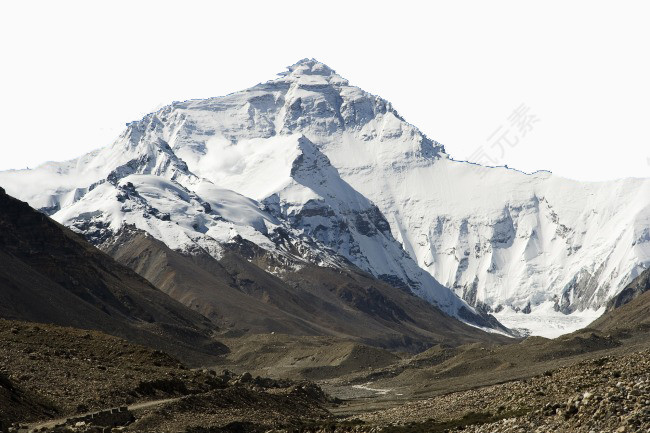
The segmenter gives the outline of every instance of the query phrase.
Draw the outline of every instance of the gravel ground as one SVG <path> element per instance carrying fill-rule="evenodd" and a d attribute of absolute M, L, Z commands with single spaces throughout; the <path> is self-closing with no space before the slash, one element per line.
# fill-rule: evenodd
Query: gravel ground
<path fill-rule="evenodd" d="M 461 392 L 454 393 L 410 403 L 394 408 L 364 414 L 355 418 L 364 422 L 364 430 L 377 429 L 381 431 L 453 431 L 462 429 L 466 432 L 569 432 L 650 432 L 650 350 L 645 350 L 633 354 L 605 357 L 582 362 L 528 379 Z"/>

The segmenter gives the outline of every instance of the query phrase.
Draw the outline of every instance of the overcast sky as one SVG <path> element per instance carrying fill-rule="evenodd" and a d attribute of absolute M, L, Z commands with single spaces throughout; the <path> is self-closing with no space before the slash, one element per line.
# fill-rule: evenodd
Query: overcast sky
<path fill-rule="evenodd" d="M 0 169 L 33 167 L 45 161 L 69 159 L 111 143 L 128 123 L 173 101 L 224 95 L 270 79 L 300 58 L 313 57 L 325 63 L 356 85 L 389 100 L 405 119 L 442 144 L 455 159 L 480 159 L 530 172 L 544 168 L 562 176 L 584 180 L 650 176 L 650 60 L 648 55 L 650 2 L 547 1 L 447 1 L 425 6 L 421 2 L 339 1 L 256 2 L 143 1 L 77 2 L 3 2 L 0 8 L 2 126 Z"/>

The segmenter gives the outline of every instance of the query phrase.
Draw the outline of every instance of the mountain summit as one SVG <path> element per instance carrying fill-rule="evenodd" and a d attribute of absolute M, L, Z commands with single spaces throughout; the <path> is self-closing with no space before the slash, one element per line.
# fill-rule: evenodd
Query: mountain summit
<path fill-rule="evenodd" d="M 315 59 L 304 58 L 292 65 L 287 67 L 288 71 L 277 74 L 280 76 L 289 76 L 298 77 L 302 75 L 319 75 L 327 77 L 335 76 L 338 81 L 345 81 L 347 84 L 347 80 L 345 80 L 341 77 L 331 68 Z"/>
<path fill-rule="evenodd" d="M 275 257 L 264 269 L 282 279 L 283 272 L 310 264 L 334 268 L 352 265 L 396 287 L 424 298 L 452 316 L 485 327 L 491 326 L 480 311 L 510 312 L 525 311 L 533 322 L 549 315 L 570 314 L 598 309 L 650 264 L 650 180 L 636 179 L 597 183 L 580 183 L 542 173 L 527 175 L 510 169 L 485 167 L 451 159 L 441 144 L 430 139 L 398 114 L 389 102 L 349 84 L 331 68 L 313 59 L 303 59 L 273 80 L 227 96 L 174 103 L 131 124 L 113 144 L 72 161 L 46 164 L 33 170 L 0 172 L 0 186 L 100 244 L 109 241 L 127 224 L 152 235 L 171 249 L 188 254 L 204 251 L 219 260 L 237 238 L 252 243 Z"/>

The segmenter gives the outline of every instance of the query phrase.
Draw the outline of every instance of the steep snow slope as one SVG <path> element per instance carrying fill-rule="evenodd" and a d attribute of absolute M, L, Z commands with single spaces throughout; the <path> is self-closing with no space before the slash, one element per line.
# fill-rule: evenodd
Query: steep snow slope
<path fill-rule="evenodd" d="M 126 224 L 135 226 L 146 231 L 172 248 L 187 251 L 200 247 L 217 257 L 221 254 L 220 244 L 228 241 L 236 234 L 268 248 L 274 248 L 273 243 L 261 233 L 266 231 L 266 222 L 270 227 L 280 225 L 277 221 L 260 211 L 253 201 L 227 190 L 223 190 L 203 181 L 196 184 L 197 190 L 201 191 L 201 196 L 164 177 L 147 174 L 130 174 L 113 183 L 103 182 L 72 204 L 63 208 L 54 215 L 57 220 L 80 231 L 96 243 L 101 243 Z M 231 197 L 229 203 L 223 195 Z"/>
<path fill-rule="evenodd" d="M 306 137 L 295 134 L 274 136 L 263 141 L 256 139 L 239 141 L 236 146 L 243 156 L 236 163 L 236 171 L 232 167 L 208 166 L 197 157 L 197 173 L 225 187 L 233 189 L 262 202 L 268 212 L 280 220 L 287 221 L 291 227 L 302 230 L 310 236 L 341 254 L 360 268 L 399 287 L 416 292 L 421 297 L 440 306 L 446 311 L 457 311 L 467 306 L 416 264 L 393 237 L 389 225 L 377 207 L 340 178 L 338 172 L 329 161 Z"/>
<path fill-rule="evenodd" d="M 95 244 L 100 244 L 115 234 L 125 225 L 132 225 L 151 234 L 171 248 L 190 253 L 201 249 L 218 259 L 222 252 L 222 244 L 241 237 L 275 253 L 286 266 L 297 268 L 304 259 L 317 264 L 335 266 L 341 263 L 341 259 L 325 248 L 261 209 L 261 204 L 233 191 L 221 188 L 204 179 L 199 178 L 189 171 L 185 162 L 179 159 L 161 136 L 167 127 L 156 118 L 146 122 L 132 122 L 127 129 L 112 145 L 90 153 L 74 160 L 60 163 L 51 162 L 32 170 L 14 170 L 0 173 L 0 183 L 6 185 L 9 192 L 23 199 L 60 222 L 82 233 Z M 289 236 L 293 252 L 289 250 L 277 238 Z"/>
<path fill-rule="evenodd" d="M 177 158 L 167 143 L 160 139 L 158 131 L 163 126 L 159 123 L 148 123 L 146 128 L 137 123 L 131 124 L 112 145 L 94 151 L 73 160 L 62 162 L 49 162 L 34 169 L 11 170 L 0 173 L 0 181 L 7 186 L 7 192 L 28 202 L 33 207 L 51 215 L 61 209 L 74 203 L 101 183 L 108 181 L 114 183 L 128 174 L 141 173 L 163 176 L 175 181 L 194 182 L 198 180 L 188 172 L 186 164 Z"/>
<path fill-rule="evenodd" d="M 335 144 L 329 151 L 329 156 L 345 178 L 380 207 L 407 251 L 417 258 L 419 264 L 444 284 L 452 287 L 470 303 L 483 303 L 495 308 L 502 304 L 524 309 L 530 303 L 532 307 L 551 300 L 564 312 L 600 307 L 650 263 L 650 181 L 631 179 L 607 183 L 581 183 L 555 177 L 547 173 L 529 175 L 503 168 L 488 168 L 443 158 L 430 160 L 418 158 L 410 164 L 406 156 L 402 165 L 414 167 L 407 170 L 396 169 L 396 160 L 376 162 L 374 169 L 382 174 L 361 172 L 345 161 L 346 144 Z"/>
<path fill-rule="evenodd" d="M 176 102 L 131 124 L 115 144 L 69 163 L 48 165 L 29 171 L 0 173 L 0 181 L 8 191 L 51 213 L 69 206 L 89 192 L 91 183 L 107 177 L 119 166 L 117 179 L 136 172 L 162 176 L 203 198 L 198 185 L 218 185 L 263 203 L 265 211 L 258 223 L 281 219 L 295 230 L 302 230 L 377 276 L 387 273 L 416 288 L 426 277 L 414 277 L 410 259 L 470 303 L 499 311 L 504 307 L 522 311 L 554 309 L 565 313 L 598 308 L 650 264 L 650 180 L 632 179 L 601 183 L 582 183 L 556 177 L 544 172 L 528 175 L 504 168 L 493 168 L 452 160 L 440 145 L 403 120 L 388 102 L 351 85 L 327 66 L 305 58 L 276 79 L 224 97 Z M 377 219 L 369 244 L 360 226 L 349 222 L 358 215 L 371 216 L 375 205 L 389 224 L 390 234 Z M 293 171 L 306 149 L 316 165 Z M 193 225 L 188 220 L 180 226 L 191 239 Z M 251 236 L 265 232 L 259 224 Z M 400 242 L 407 255 L 396 247 L 394 240 Z"/>

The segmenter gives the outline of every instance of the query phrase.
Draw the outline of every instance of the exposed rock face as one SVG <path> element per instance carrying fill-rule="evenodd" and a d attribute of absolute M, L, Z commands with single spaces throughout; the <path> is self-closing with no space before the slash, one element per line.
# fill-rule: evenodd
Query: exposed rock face
<path fill-rule="evenodd" d="M 360 268 L 393 285 L 415 293 L 448 312 L 458 312 L 465 309 L 470 323 L 473 312 L 417 265 L 394 238 L 389 225 L 382 213 L 376 206 L 344 181 L 325 155 L 320 152 L 306 137 L 302 136 L 297 139 L 298 155 L 291 164 L 290 179 L 283 187 L 262 200 L 267 210 L 279 219 L 287 220 L 289 225 L 302 231 L 340 254 Z M 263 173 L 257 173 L 258 179 L 263 177 Z"/>
<path fill-rule="evenodd" d="M 292 268 L 291 263 L 279 261 L 281 257 L 241 238 L 235 238 L 223 245 L 222 257 L 217 260 L 206 252 L 181 253 L 170 249 L 163 243 L 142 231 L 127 228 L 101 247 L 122 263 L 144 276 L 166 293 L 214 321 L 228 335 L 266 333 L 273 332 L 294 335 L 328 335 L 342 337 L 386 348 L 414 351 L 420 350 L 440 341 L 452 343 L 483 341 L 508 341 L 507 337 L 485 333 L 449 317 L 429 303 L 404 290 L 381 281 L 353 266 L 336 268 L 322 267 L 302 262 L 299 267 Z M 283 270 L 275 275 L 267 271 L 275 269 Z M 475 320 L 476 316 L 469 315 L 466 320 Z"/>
<path fill-rule="evenodd" d="M 589 326 L 601 330 L 610 332 L 615 331 L 619 331 L 635 333 L 647 331 L 650 327 L 650 272 L 646 270 L 629 285 L 616 297 L 608 304 L 608 311 Z"/>
<path fill-rule="evenodd" d="M 610 300 L 607 305 L 607 310 L 608 312 L 627 304 L 646 292 L 650 290 L 650 268 L 636 278 L 617 295 Z"/>

